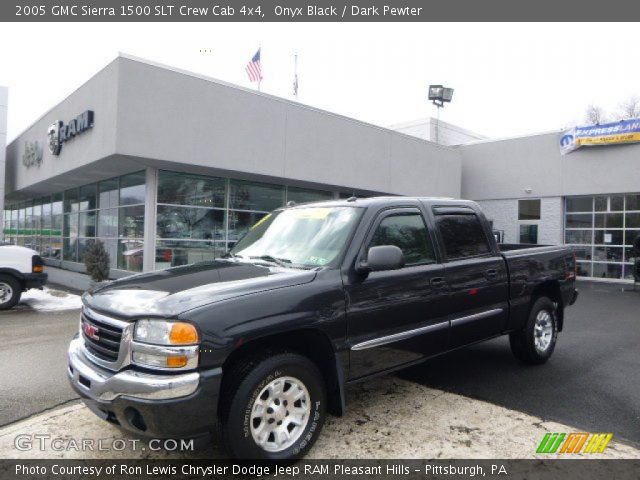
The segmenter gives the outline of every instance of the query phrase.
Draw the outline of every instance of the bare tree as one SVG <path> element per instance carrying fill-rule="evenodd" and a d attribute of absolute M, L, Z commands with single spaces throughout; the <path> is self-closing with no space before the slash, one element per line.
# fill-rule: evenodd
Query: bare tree
<path fill-rule="evenodd" d="M 586 110 L 585 115 L 585 121 L 591 124 L 600 124 L 606 122 L 606 116 L 604 111 L 601 107 L 594 105 L 589 105 Z"/>
<path fill-rule="evenodd" d="M 618 116 L 620 120 L 624 120 L 636 118 L 640 118 L 640 97 L 634 96 L 620 104 Z"/>

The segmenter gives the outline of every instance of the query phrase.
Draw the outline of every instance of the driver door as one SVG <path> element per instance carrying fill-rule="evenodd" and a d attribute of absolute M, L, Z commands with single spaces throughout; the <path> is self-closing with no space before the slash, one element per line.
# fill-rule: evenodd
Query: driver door
<path fill-rule="evenodd" d="M 448 292 L 443 264 L 437 262 L 433 239 L 421 212 L 418 208 L 403 208 L 383 211 L 374 222 L 374 227 L 367 238 L 363 254 L 372 246 L 385 245 L 394 245 L 402 249 L 405 259 L 405 266 L 399 270 L 371 272 L 367 275 L 355 275 L 345 282 L 347 302 L 348 340 L 351 346 L 350 355 L 350 379 L 362 377 L 409 363 L 446 350 L 447 346 L 449 325 L 445 309 Z"/>

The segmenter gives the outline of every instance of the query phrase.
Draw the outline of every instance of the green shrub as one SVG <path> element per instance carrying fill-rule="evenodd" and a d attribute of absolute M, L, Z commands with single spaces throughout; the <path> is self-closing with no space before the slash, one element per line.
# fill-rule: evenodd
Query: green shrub
<path fill-rule="evenodd" d="M 102 241 L 98 240 L 92 240 L 84 257 L 84 261 L 87 272 L 95 282 L 100 282 L 108 279 L 110 268 L 110 259 L 109 254 L 106 250 Z"/>

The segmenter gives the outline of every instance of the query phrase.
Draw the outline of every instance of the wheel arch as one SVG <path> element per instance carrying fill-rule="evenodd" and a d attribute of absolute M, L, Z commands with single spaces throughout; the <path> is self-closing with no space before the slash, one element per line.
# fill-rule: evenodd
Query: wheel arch
<path fill-rule="evenodd" d="M 329 338 L 325 333 L 316 329 L 307 328 L 298 330 L 279 332 L 247 341 L 233 351 L 224 362 L 222 367 L 223 373 L 221 390 L 224 390 L 226 385 L 224 372 L 231 370 L 231 366 L 249 357 L 281 352 L 283 351 L 292 352 L 305 356 L 315 363 L 323 375 L 327 389 L 327 410 L 334 415 L 340 416 L 344 414 L 345 410 L 344 381 L 344 373 L 342 367 Z"/>
<path fill-rule="evenodd" d="M 534 288 L 531 295 L 530 305 L 530 309 L 539 297 L 548 297 L 550 300 L 558 305 L 556 313 L 557 315 L 558 327 L 558 331 L 562 331 L 564 318 L 564 306 L 559 282 L 556 280 L 548 280 L 541 283 Z"/>

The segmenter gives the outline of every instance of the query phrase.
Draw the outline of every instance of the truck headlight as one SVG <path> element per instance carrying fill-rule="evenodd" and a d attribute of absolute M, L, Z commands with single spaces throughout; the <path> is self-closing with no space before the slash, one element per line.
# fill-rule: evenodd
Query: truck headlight
<path fill-rule="evenodd" d="M 193 345 L 199 343 L 199 336 L 196 328 L 191 324 L 183 322 L 170 322 L 161 320 L 149 319 L 143 319 L 136 322 L 134 333 L 134 340 L 146 343 L 160 345 Z"/>
<path fill-rule="evenodd" d="M 188 370 L 197 368 L 199 357 L 199 335 L 195 326 L 185 322 L 173 322 L 157 319 L 143 319 L 137 321 L 134 330 L 131 346 L 131 360 L 133 364 L 155 369 L 166 370 Z"/>

